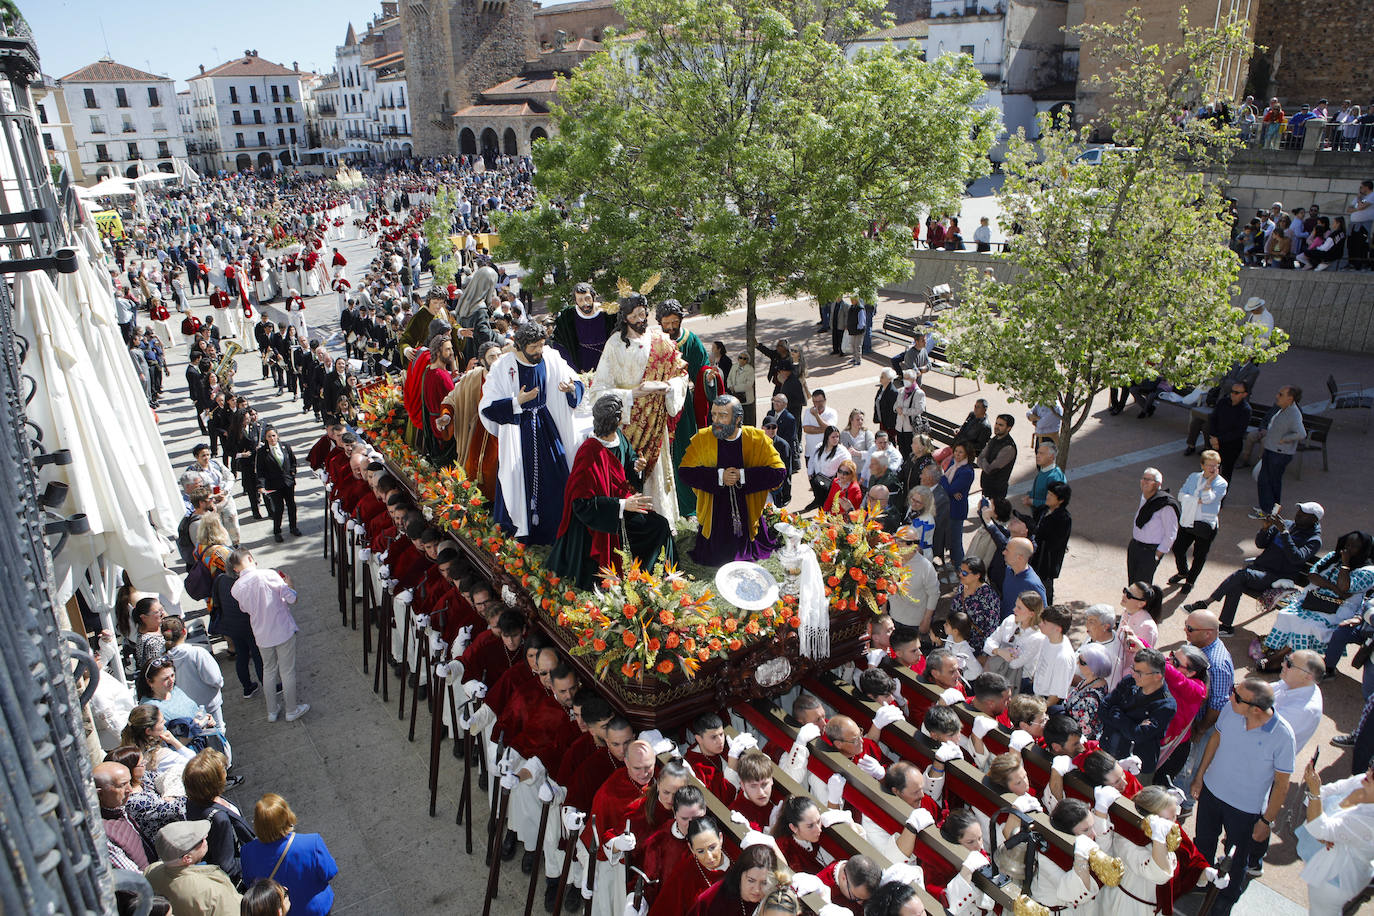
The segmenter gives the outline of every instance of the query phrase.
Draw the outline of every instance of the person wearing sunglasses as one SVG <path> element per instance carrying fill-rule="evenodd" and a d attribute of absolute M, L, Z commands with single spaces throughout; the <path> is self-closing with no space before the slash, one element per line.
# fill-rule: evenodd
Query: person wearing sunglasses
<path fill-rule="evenodd" d="M 836 513 L 847 513 L 859 507 L 863 501 L 863 493 L 857 481 L 857 469 L 853 460 L 845 459 L 840 464 L 823 505 L 823 512 L 827 514 Z"/>
<path fill-rule="evenodd" d="M 1191 788 L 1197 804 L 1196 846 L 1203 855 L 1214 862 L 1222 832 L 1226 834 L 1226 846 L 1235 848 L 1229 870 L 1230 882 L 1217 898 L 1212 912 L 1227 916 L 1246 888 L 1250 877 L 1247 868 L 1252 845 L 1268 837 L 1273 823 L 1282 808 L 1295 763 L 1295 747 L 1292 729 L 1274 710 L 1274 691 L 1268 683 L 1252 676 L 1231 687 L 1229 703 L 1217 718 L 1216 729 L 1209 738 Z"/>

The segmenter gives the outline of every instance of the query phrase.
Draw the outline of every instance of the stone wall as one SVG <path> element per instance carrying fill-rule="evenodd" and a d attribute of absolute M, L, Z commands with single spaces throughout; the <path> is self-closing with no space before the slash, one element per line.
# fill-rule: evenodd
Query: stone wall
<path fill-rule="evenodd" d="M 582 38 L 602 42 L 607 29 L 613 27 L 623 31 L 624 18 L 615 7 L 613 0 L 582 0 L 582 2 L 561 3 L 536 10 L 534 16 L 535 35 L 538 48 L 545 49 L 554 46 L 557 32 L 562 31 L 569 45 Z"/>
<path fill-rule="evenodd" d="M 1265 96 L 1278 95 L 1290 116 L 1302 104 L 1313 104 L 1326 97 L 1334 107 L 1347 98 L 1364 107 L 1370 102 L 1371 87 L 1374 83 L 1374 56 L 1369 47 L 1370 28 L 1374 25 L 1374 15 L 1367 0 L 1259 0 L 1256 42 L 1268 50 L 1258 54 L 1251 72 L 1256 91 Z"/>
<path fill-rule="evenodd" d="M 930 14 L 930 0 L 889 0 L 886 4 L 886 11 L 892 15 L 894 24 L 902 24 L 928 18 Z"/>
<path fill-rule="evenodd" d="M 1286 150 L 1242 150 L 1232 159 L 1225 178 L 1228 195 L 1237 199 L 1239 212 L 1247 217 L 1279 200 L 1288 209 L 1317 205 L 1328 215 L 1344 214 L 1356 193 L 1360 181 L 1374 177 L 1374 157 L 1366 153 Z"/>
<path fill-rule="evenodd" d="M 1279 326 L 1289 333 L 1294 346 L 1367 354 L 1374 351 L 1374 273 L 1344 271 L 1308 272 L 1248 268 L 1240 271 L 1239 291 L 1234 301 L 1237 307 L 1253 294 L 1265 299 Z M 1012 267 L 1000 256 L 967 252 L 920 252 L 913 255 L 913 278 L 882 288 L 882 294 L 901 297 L 922 297 L 929 287 L 948 282 L 957 293 L 965 269 L 992 267 L 1000 280 L 1012 277 Z"/>
<path fill-rule="evenodd" d="M 449 80 L 451 68 L 451 44 L 448 29 L 448 8 L 450 0 L 402 0 L 399 9 L 415 155 L 423 157 L 442 155 L 457 151 L 450 116 L 456 109 L 452 107 Z"/>

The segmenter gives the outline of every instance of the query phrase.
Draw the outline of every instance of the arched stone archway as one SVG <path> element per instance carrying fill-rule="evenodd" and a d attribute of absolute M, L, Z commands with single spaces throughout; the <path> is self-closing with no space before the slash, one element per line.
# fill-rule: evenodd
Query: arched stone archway
<path fill-rule="evenodd" d="M 465 127 L 460 131 L 459 142 L 459 150 L 462 155 L 475 155 L 477 152 L 477 147 L 475 135 L 470 128 Z"/>
<path fill-rule="evenodd" d="M 258 167 L 270 169 L 272 167 L 273 161 L 271 154 L 267 152 L 263 152 L 258 155 L 257 162 Z"/>
<path fill-rule="evenodd" d="M 237 155 L 235 169 L 240 172 L 249 170 L 252 166 L 252 159 L 250 155 L 246 153 L 242 153 Z"/>
<path fill-rule="evenodd" d="M 512 128 L 508 127 L 504 132 L 503 137 L 503 150 L 506 155 L 513 156 L 518 154 L 518 142 L 516 133 Z"/>
<path fill-rule="evenodd" d="M 172 163 L 166 162 L 158 163 L 158 170 L 165 173 L 174 173 L 174 167 Z"/>
<path fill-rule="evenodd" d="M 532 146 L 537 140 L 547 139 L 548 135 L 546 131 L 543 127 L 534 127 L 530 134 L 530 141 Z"/>
<path fill-rule="evenodd" d="M 137 165 L 130 165 L 125 171 L 125 177 L 131 179 L 137 178 L 139 173 Z"/>
<path fill-rule="evenodd" d="M 281 164 L 288 166 L 292 165 L 292 158 L 290 150 L 286 150 L 281 153 L 279 157 Z"/>
<path fill-rule="evenodd" d="M 482 131 L 480 139 L 481 153 L 488 167 L 494 165 L 495 160 L 500 154 L 499 139 L 495 129 L 488 127 Z"/>

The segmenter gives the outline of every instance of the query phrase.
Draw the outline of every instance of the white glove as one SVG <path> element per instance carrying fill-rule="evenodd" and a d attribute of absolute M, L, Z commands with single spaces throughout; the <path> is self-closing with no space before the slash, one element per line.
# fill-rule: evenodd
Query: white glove
<path fill-rule="evenodd" d="M 980 715 L 974 719 L 971 728 L 972 734 L 977 738 L 981 740 L 992 730 L 998 726 L 996 720 L 991 717 Z"/>
<path fill-rule="evenodd" d="M 432 657 L 442 656 L 445 651 L 448 647 L 448 643 L 443 640 L 440 633 L 432 630 L 429 634 L 429 639 L 430 653 Z"/>
<path fill-rule="evenodd" d="M 413 590 L 407 589 L 395 595 L 395 600 L 400 604 L 407 607 L 413 602 Z"/>
<path fill-rule="evenodd" d="M 895 722 L 906 720 L 899 707 L 894 704 L 887 704 L 878 709 L 873 718 L 873 726 L 880 731 Z"/>
<path fill-rule="evenodd" d="M 1022 812 L 1027 814 L 1043 811 L 1042 807 L 1036 797 L 1032 795 L 1026 794 L 1017 797 L 1013 803 L 1013 807 Z"/>
<path fill-rule="evenodd" d="M 1074 854 L 1075 858 L 1088 859 L 1093 851 L 1099 848 L 1096 843 L 1092 838 L 1085 835 L 1077 835 L 1074 841 Z"/>
<path fill-rule="evenodd" d="M 770 847 L 780 854 L 776 841 L 771 835 L 751 829 L 744 834 L 740 841 L 741 850 L 758 845 L 766 845 Z"/>
<path fill-rule="evenodd" d="M 519 783 L 519 779 L 515 772 L 506 772 L 501 775 L 500 782 L 502 788 L 508 790 L 514 789 Z"/>
<path fill-rule="evenodd" d="M 468 625 L 460 629 L 455 645 L 455 654 L 461 655 L 465 651 L 472 641 L 472 625 Z"/>
<path fill-rule="evenodd" d="M 583 812 L 571 806 L 563 806 L 561 813 L 562 822 L 565 829 L 570 833 L 580 831 L 585 823 L 586 814 Z"/>
<path fill-rule="evenodd" d="M 357 527 L 357 522 L 349 517 L 345 523 L 346 531 L 351 534 L 356 532 Z"/>
<path fill-rule="evenodd" d="M 547 781 L 542 781 L 537 791 L 537 796 L 540 802 L 545 803 L 553 802 L 554 794 L 553 790 Z"/>
<path fill-rule="evenodd" d="M 461 662 L 455 661 L 441 663 L 435 666 L 434 671 L 436 676 L 441 679 L 448 680 L 457 671 L 461 671 Z"/>
<path fill-rule="evenodd" d="M 961 866 L 961 870 L 967 870 L 973 872 L 989 864 L 989 859 L 982 851 L 976 850 L 969 853 L 964 860 Z"/>
<path fill-rule="evenodd" d="M 1019 752 L 1034 744 L 1034 737 L 1029 733 L 1021 729 L 1017 729 L 1013 731 L 1009 741 L 1009 745 L 1012 750 Z"/>
<path fill-rule="evenodd" d="M 962 749 L 954 741 L 945 741 L 937 748 L 935 756 L 937 761 L 944 763 L 948 763 L 955 760 L 962 759 L 963 753 Z"/>
<path fill-rule="evenodd" d="M 417 632 L 428 630 L 430 629 L 430 615 L 426 614 L 417 614 L 414 619 L 414 624 Z"/>
<path fill-rule="evenodd" d="M 806 745 L 821 736 L 821 731 L 820 727 L 813 723 L 807 723 L 799 729 L 794 743 Z"/>
<path fill-rule="evenodd" d="M 652 746 L 655 745 L 664 739 L 663 733 L 656 729 L 650 729 L 641 732 L 638 736 L 638 740 L 646 742 Z"/>
<path fill-rule="evenodd" d="M 384 563 L 379 566 L 378 571 L 379 579 L 385 580 L 389 578 L 390 574 L 389 565 Z"/>
<path fill-rule="evenodd" d="M 886 650 L 880 648 L 878 649 L 870 649 L 864 654 L 869 667 L 877 667 L 887 655 Z"/>
<path fill-rule="evenodd" d="M 916 887 L 923 886 L 923 872 L 921 868 L 904 862 L 899 862 L 891 865 L 883 870 L 880 881 L 880 885 L 885 885 L 895 883 Z"/>
<path fill-rule="evenodd" d="M 494 710 L 489 706 L 484 704 L 471 716 L 469 728 L 473 734 L 477 734 L 496 722 L 497 716 Z"/>
<path fill-rule="evenodd" d="M 676 745 L 670 738 L 662 738 L 651 745 L 653 751 L 656 756 L 668 753 L 674 753 L 677 749 Z"/>
<path fill-rule="evenodd" d="M 906 821 L 906 825 L 910 827 L 912 831 L 918 833 L 929 827 L 934 826 L 934 819 L 928 810 L 922 807 L 916 807 Z"/>
<path fill-rule="evenodd" d="M 1095 810 L 1099 813 L 1105 815 L 1109 812 L 1112 804 L 1121 797 L 1120 791 L 1110 786 L 1099 786 L 1094 790 Z"/>
<path fill-rule="evenodd" d="M 823 828 L 828 828 L 840 823 L 847 823 L 854 824 L 853 814 L 847 810 L 829 809 L 821 813 L 820 821 Z"/>
<path fill-rule="evenodd" d="M 728 758 L 737 758 L 742 755 L 745 751 L 758 747 L 757 739 L 752 735 L 746 732 L 738 734 L 729 740 L 728 745 Z"/>
<path fill-rule="evenodd" d="M 730 820 L 734 823 L 746 826 L 749 824 L 748 818 L 740 812 L 736 811 L 730 811 Z"/>
<path fill-rule="evenodd" d="M 837 773 L 831 776 L 827 781 L 828 803 L 832 805 L 840 805 L 842 802 L 844 789 L 846 785 L 846 781 L 843 775 Z"/>
<path fill-rule="evenodd" d="M 1209 866 L 1204 869 L 1203 876 L 1203 884 L 1211 884 L 1221 891 L 1230 885 L 1230 877 L 1229 873 L 1222 875 L 1213 867 Z"/>
<path fill-rule="evenodd" d="M 1140 773 L 1142 762 L 1138 756 L 1131 755 L 1123 758 L 1120 758 L 1118 762 L 1125 772 L 1137 775 Z"/>
<path fill-rule="evenodd" d="M 368 562 L 371 557 L 371 550 L 367 548 L 363 548 L 359 550 L 359 559 L 363 562 Z"/>
<path fill-rule="evenodd" d="M 965 698 L 964 694 L 956 688 L 951 687 L 945 689 L 940 695 L 940 701 L 943 705 L 952 706 L 964 702 Z"/>
<path fill-rule="evenodd" d="M 865 754 L 859 758 L 856 762 L 857 767 L 862 771 L 876 780 L 881 780 L 885 774 L 885 768 L 876 760 L 870 755 Z"/>
<path fill-rule="evenodd" d="M 791 884 L 792 889 L 801 897 L 812 893 L 821 893 L 828 889 L 818 876 L 803 872 L 793 873 Z"/>
<path fill-rule="evenodd" d="M 1076 768 L 1071 757 L 1064 755 L 1056 755 L 1052 761 L 1052 770 L 1062 776 L 1067 774 Z"/>
<path fill-rule="evenodd" d="M 463 683 L 462 686 L 466 695 L 471 698 L 476 699 L 483 699 L 487 694 L 487 685 L 481 681 L 476 679 L 472 679 Z"/>
<path fill-rule="evenodd" d="M 1171 821 L 1157 815 L 1151 815 L 1149 818 L 1150 834 L 1153 841 L 1161 843 L 1165 843 L 1174 825 Z"/>
<path fill-rule="evenodd" d="M 633 833 L 623 833 L 611 838 L 606 845 L 610 850 L 618 852 L 626 852 L 633 851 L 636 847 L 636 839 Z"/>
<path fill-rule="evenodd" d="M 826 902 L 822 907 L 817 916 L 852 916 L 852 911 L 846 907 L 830 902 Z M 823 892 L 822 896 L 826 896 Z"/>

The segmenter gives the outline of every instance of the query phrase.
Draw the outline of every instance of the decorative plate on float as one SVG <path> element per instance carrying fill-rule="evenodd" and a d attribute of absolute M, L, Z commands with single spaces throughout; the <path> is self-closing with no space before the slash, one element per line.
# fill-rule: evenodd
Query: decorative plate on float
<path fill-rule="evenodd" d="M 748 561 L 735 561 L 722 566 L 716 574 L 715 582 L 717 591 L 724 600 L 741 609 L 751 611 L 761 610 L 772 605 L 778 600 L 779 586 L 772 574 L 758 564 Z"/>

